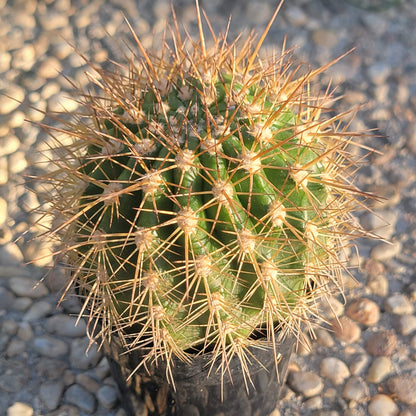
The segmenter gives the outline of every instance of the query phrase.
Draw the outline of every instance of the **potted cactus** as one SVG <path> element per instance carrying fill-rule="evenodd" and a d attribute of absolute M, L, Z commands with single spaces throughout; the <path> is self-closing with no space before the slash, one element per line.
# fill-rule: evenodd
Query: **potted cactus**
<path fill-rule="evenodd" d="M 70 269 L 67 289 L 74 287 L 83 304 L 80 316 L 86 316 L 90 337 L 104 346 L 128 412 L 133 415 L 142 402 L 150 415 L 267 415 L 275 408 L 293 344 L 301 339 L 319 312 L 319 300 L 340 287 L 345 261 L 342 256 L 352 238 L 363 233 L 351 217 L 365 195 L 352 184 L 349 174 L 355 164 L 348 150 L 353 135 L 339 122 L 346 114 L 330 116 L 331 94 L 313 95 L 310 83 L 327 67 L 299 72 L 288 50 L 263 61 L 257 54 L 278 10 L 257 42 L 252 35 L 244 42 L 227 43 L 226 36 L 212 36 L 212 46 L 206 46 L 199 9 L 196 2 L 200 37 L 196 40 L 181 37 L 175 18 L 172 37 L 159 52 L 148 52 L 132 31 L 138 49 L 128 63 L 109 72 L 90 64 L 97 75 L 90 80 L 101 91 L 82 94 L 83 112 L 62 118 L 60 128 L 46 127 L 57 142 L 52 171 L 41 178 L 52 185 L 47 211 L 56 218 L 48 234 L 60 240 L 56 258 Z"/>

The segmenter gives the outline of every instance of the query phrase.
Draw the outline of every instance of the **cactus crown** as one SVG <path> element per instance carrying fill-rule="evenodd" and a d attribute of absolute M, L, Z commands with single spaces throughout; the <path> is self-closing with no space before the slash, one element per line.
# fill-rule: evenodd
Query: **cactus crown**
<path fill-rule="evenodd" d="M 187 360 L 195 353 L 212 352 L 213 362 L 218 356 L 224 371 L 230 358 L 236 354 L 243 362 L 248 358 L 247 347 L 267 342 L 274 346 L 276 334 L 294 333 L 301 338 L 300 325 L 317 313 L 316 300 L 340 284 L 340 275 L 345 266 L 339 254 L 360 231 L 350 219 L 361 193 L 351 182 L 349 172 L 354 164 L 348 150 L 352 136 L 340 122 L 345 115 L 329 116 L 332 99 L 329 91 L 318 97 L 311 93 L 310 82 L 327 67 L 301 74 L 293 65 L 290 52 L 285 50 L 270 59 L 260 59 L 258 52 L 273 19 L 258 41 L 252 35 L 244 42 L 227 43 L 226 36 L 217 37 L 212 33 L 212 47 L 206 47 L 198 8 L 199 40 L 182 39 L 175 21 L 170 47 L 166 41 L 158 54 L 146 51 L 139 39 L 135 38 L 141 57 L 134 54 L 127 66 L 106 72 L 90 64 L 97 74 L 91 81 L 102 90 L 103 95 L 83 94 L 85 114 L 75 116 L 60 129 L 73 140 L 56 147 L 55 170 L 45 178 L 55 187 L 50 200 L 52 214 L 58 213 L 62 220 L 49 231 L 52 236 L 59 235 L 63 244 L 59 251 L 71 271 L 71 280 L 84 300 L 82 312 L 88 315 L 91 330 L 102 339 L 117 331 L 128 349 L 141 348 L 144 352 L 144 360 L 162 358 L 168 361 L 174 356 Z"/>

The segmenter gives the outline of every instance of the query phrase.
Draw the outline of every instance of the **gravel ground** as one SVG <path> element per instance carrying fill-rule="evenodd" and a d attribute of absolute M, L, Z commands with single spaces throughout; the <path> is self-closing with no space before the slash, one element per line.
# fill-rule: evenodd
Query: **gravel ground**
<path fill-rule="evenodd" d="M 343 0 L 287 0 L 270 32 L 266 47 L 279 47 L 286 33 L 288 46 L 297 45 L 296 56 L 314 67 L 324 64 L 353 47 L 357 48 L 320 78 L 324 85 L 331 80 L 341 85 L 337 91 L 345 96 L 337 105 L 339 111 L 358 104 L 364 104 L 352 128 L 365 130 L 374 129 L 383 137 L 362 140 L 382 152 L 371 157 L 371 163 L 363 168 L 359 181 L 364 189 L 376 192 L 386 199 L 373 205 L 374 214 L 361 215 L 359 221 L 369 229 L 377 229 L 391 244 L 373 241 L 358 241 L 359 253 L 350 261 L 361 266 L 355 271 L 356 283 L 346 278 L 346 302 L 341 298 L 333 298 L 333 309 L 344 326 L 318 329 L 310 352 L 301 347 L 292 359 L 286 392 L 274 416 L 363 416 L 416 416 L 416 180 L 416 30 L 416 0 L 405 0 L 385 10 L 366 10 L 355 7 Z M 69 299 L 56 308 L 63 277 L 58 269 L 33 289 L 33 284 L 43 276 L 51 260 L 46 243 L 26 237 L 15 240 L 37 217 L 31 210 L 38 205 L 37 198 L 23 187 L 25 173 L 39 172 L 36 164 L 43 159 L 47 150 L 46 135 L 39 127 L 26 121 L 45 122 L 44 115 L 31 106 L 44 110 L 76 109 L 67 76 L 84 86 L 86 66 L 67 42 L 72 43 L 95 62 L 102 63 L 118 54 L 119 49 L 108 35 L 118 40 L 130 38 L 122 16 L 126 15 L 145 45 L 150 45 L 152 31 L 159 40 L 170 11 L 170 2 L 166 0 L 38 0 L 0 0 L 0 90 L 18 101 L 0 95 L 0 415 L 31 416 L 123 415 L 105 358 L 93 346 L 85 356 L 88 343 L 83 322 L 74 327 L 77 303 Z M 273 1 L 201 0 L 216 29 L 224 29 L 229 13 L 233 15 L 230 35 L 243 28 L 262 30 L 275 7 Z M 194 0 L 173 0 L 179 18 L 195 33 Z"/>

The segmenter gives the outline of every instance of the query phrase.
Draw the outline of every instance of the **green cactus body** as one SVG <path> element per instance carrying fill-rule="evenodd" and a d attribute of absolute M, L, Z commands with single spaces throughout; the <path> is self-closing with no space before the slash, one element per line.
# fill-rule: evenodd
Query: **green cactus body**
<path fill-rule="evenodd" d="M 91 146 L 80 168 L 90 181 L 81 198 L 84 212 L 77 222 L 80 250 L 87 263 L 89 284 L 105 284 L 115 300 L 117 313 L 126 324 L 135 323 L 144 340 L 151 336 L 157 325 L 181 351 L 204 347 L 214 349 L 217 342 L 228 344 L 237 338 L 246 339 L 264 325 L 265 311 L 271 311 L 265 322 L 272 327 L 296 312 L 297 303 L 309 296 L 314 287 L 305 268 L 319 267 L 327 260 L 326 237 L 329 230 L 326 206 L 329 191 L 319 178 L 326 165 L 321 161 L 322 149 L 317 136 L 306 142 L 296 131 L 297 116 L 287 102 L 272 102 L 260 80 L 247 88 L 235 82 L 230 74 L 218 73 L 212 85 L 203 85 L 194 76 L 171 84 L 163 92 L 153 86 L 137 93 L 143 120 L 126 122 L 126 111 L 120 105 L 102 125 L 103 144 Z M 103 283 L 98 282 L 95 272 L 99 267 L 107 277 Z M 96 235 L 101 236 L 102 244 L 95 256 L 89 254 L 97 250 Z M 207 103 L 207 90 L 212 101 Z"/>
<path fill-rule="evenodd" d="M 59 191 L 51 197 L 52 205 L 65 219 L 52 233 L 63 232 L 64 247 L 61 251 L 72 268 L 72 280 L 85 300 L 83 312 L 88 311 L 91 324 L 98 319 L 101 329 L 100 336 L 110 336 L 115 331 L 123 337 L 127 348 L 142 348 L 146 359 L 177 356 L 186 360 L 192 353 L 214 351 L 213 357 L 222 356 L 245 356 L 245 347 L 256 344 L 262 335 L 271 343 L 276 331 L 299 333 L 300 322 L 308 323 L 308 314 L 316 314 L 317 299 L 336 286 L 344 265 L 338 254 L 349 239 L 361 231 L 349 220 L 359 193 L 348 178 L 348 168 L 354 164 L 346 150 L 351 141 L 345 129 L 338 131 L 341 116 L 322 118 L 331 99 L 330 95 L 312 96 L 309 83 L 323 68 L 297 77 L 287 53 L 271 61 L 262 61 L 257 55 L 262 39 L 253 50 L 253 38 L 248 38 L 239 51 L 235 44 L 228 46 L 225 39 L 214 38 L 214 47 L 207 50 L 202 36 L 189 53 L 177 33 L 173 51 L 165 44 L 159 56 L 147 54 L 137 38 L 137 44 L 144 55 L 142 60 L 130 62 L 127 75 L 99 71 L 100 79 L 92 79 L 104 92 L 103 100 L 95 95 L 86 95 L 87 119 L 68 125 L 67 133 L 74 138 L 74 145 L 59 147 L 56 172 L 48 176 Z"/>

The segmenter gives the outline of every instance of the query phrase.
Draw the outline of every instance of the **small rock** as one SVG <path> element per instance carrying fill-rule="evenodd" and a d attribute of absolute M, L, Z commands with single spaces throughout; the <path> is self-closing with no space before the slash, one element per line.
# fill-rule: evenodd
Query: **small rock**
<path fill-rule="evenodd" d="M 360 354 L 354 358 L 350 365 L 350 370 L 351 374 L 357 376 L 361 374 L 362 374 L 369 364 L 370 358 L 368 354 Z"/>
<path fill-rule="evenodd" d="M 392 368 L 391 362 L 389 358 L 384 356 L 376 357 L 369 369 L 366 381 L 372 383 L 376 384 L 382 382 L 387 375 L 391 372 Z"/>
<path fill-rule="evenodd" d="M 12 277 L 9 281 L 9 285 L 11 290 L 18 296 L 23 297 L 28 297 L 34 299 L 40 298 L 45 296 L 49 293 L 46 287 L 42 282 L 37 282 L 30 278 L 26 277 Z"/>
<path fill-rule="evenodd" d="M 25 71 L 30 71 L 36 60 L 36 54 L 35 49 L 32 44 L 26 44 L 12 53 L 12 62 L 13 68 L 18 69 Z"/>
<path fill-rule="evenodd" d="M 292 6 L 286 10 L 285 15 L 292 26 L 302 26 L 306 23 L 308 19 L 307 16 L 301 8 L 296 6 Z"/>
<path fill-rule="evenodd" d="M 49 98 L 48 103 L 48 107 L 49 111 L 56 112 L 63 112 L 61 111 L 70 112 L 75 111 L 78 107 L 78 103 L 74 99 L 70 97 L 69 93 L 65 92 L 60 92 L 53 95 Z"/>
<path fill-rule="evenodd" d="M 357 322 L 367 326 L 375 325 L 379 320 L 380 315 L 380 311 L 378 305 L 374 302 L 370 300 L 365 298 L 355 300 L 348 308 L 347 311 L 347 315 L 352 319 Z"/>
<path fill-rule="evenodd" d="M 42 27 L 45 31 L 52 31 L 63 28 L 68 26 L 68 19 L 66 13 L 60 13 L 51 9 L 48 13 L 40 14 L 39 16 L 39 20 Z"/>
<path fill-rule="evenodd" d="M 323 46 L 327 48 L 333 48 L 338 42 L 338 35 L 331 30 L 325 29 L 318 29 L 314 31 L 313 30 L 312 36 L 313 42 L 319 46 Z"/>
<path fill-rule="evenodd" d="M 416 316 L 412 315 L 403 315 L 399 317 L 398 323 L 398 327 L 400 334 L 406 336 L 411 334 L 416 331 Z"/>
<path fill-rule="evenodd" d="M 359 377 L 354 376 L 349 378 L 346 383 L 344 387 L 343 394 L 343 398 L 347 400 L 351 400 L 357 402 L 364 400 L 368 397 L 369 391 L 367 384 Z"/>
<path fill-rule="evenodd" d="M 83 387 L 87 390 L 92 393 L 96 393 L 100 387 L 99 383 L 85 373 L 81 373 L 76 375 L 75 379 L 76 383 Z"/>
<path fill-rule="evenodd" d="M 102 355 L 101 351 L 98 351 L 98 348 L 96 344 L 90 344 L 89 338 L 84 337 L 84 338 L 75 338 L 71 344 L 70 358 L 71 366 L 77 369 L 86 370 L 96 365 L 100 359 Z"/>
<path fill-rule="evenodd" d="M 40 300 L 41 301 L 34 302 L 27 311 L 23 317 L 23 321 L 26 322 L 34 322 L 39 320 L 40 319 L 45 317 L 51 313 L 53 307 L 52 306 L 49 302 L 44 301 Z"/>
<path fill-rule="evenodd" d="M 96 402 L 94 396 L 80 386 L 75 384 L 68 388 L 64 395 L 65 400 L 70 404 L 77 406 L 80 409 L 88 414 L 93 414 L 96 408 Z"/>
<path fill-rule="evenodd" d="M 328 318 L 339 317 L 344 313 L 344 307 L 343 303 L 339 301 L 336 297 L 330 296 L 326 298 L 325 299 L 322 303 L 320 311 L 321 311 L 322 315 Z"/>
<path fill-rule="evenodd" d="M 64 355 L 68 353 L 68 345 L 64 342 L 58 339 L 47 336 L 41 336 L 34 339 L 33 344 L 34 350 L 40 354 L 46 357 L 55 358 Z"/>
<path fill-rule="evenodd" d="M 383 242 L 378 244 L 372 249 L 370 254 L 372 259 L 375 259 L 381 261 L 386 261 L 394 257 L 401 252 L 402 248 L 400 241 L 396 241 L 391 243 Z"/>
<path fill-rule="evenodd" d="M 367 286 L 373 294 L 383 297 L 386 297 L 388 293 L 389 289 L 389 283 L 387 279 L 384 275 L 380 274 L 381 275 L 370 275 L 367 281 Z"/>
<path fill-rule="evenodd" d="M 12 135 L 9 135 L 0 141 L 0 157 L 9 155 L 15 152 L 19 149 L 20 145 L 20 141 L 19 140 L 16 136 Z"/>
<path fill-rule="evenodd" d="M 40 357 L 36 365 L 36 374 L 44 380 L 46 379 L 50 380 L 61 379 L 67 368 L 67 363 L 61 360 L 57 359 L 44 357 Z"/>
<path fill-rule="evenodd" d="M 321 346 L 330 347 L 334 345 L 334 341 L 331 335 L 327 330 L 323 329 L 319 329 L 315 331 L 316 339 L 317 344 Z"/>
<path fill-rule="evenodd" d="M 320 371 L 321 376 L 325 377 L 330 380 L 337 385 L 342 384 L 346 378 L 350 377 L 350 372 L 347 366 L 344 362 L 339 359 L 335 357 L 328 357 L 321 360 Z"/>
<path fill-rule="evenodd" d="M 118 395 L 117 391 L 113 386 L 105 385 L 100 388 L 97 393 L 97 397 L 98 401 L 105 409 L 109 410 L 115 407 L 116 404 L 118 400 Z"/>
<path fill-rule="evenodd" d="M 25 351 L 26 347 L 26 343 L 24 341 L 17 339 L 12 339 L 9 344 L 6 351 L 6 356 L 10 358 L 17 356 L 22 356 Z"/>
<path fill-rule="evenodd" d="M 404 374 L 402 375 L 394 376 L 387 381 L 388 388 L 392 394 L 395 394 L 400 401 L 406 404 L 416 404 L 416 377 L 414 377 L 409 374 Z"/>
<path fill-rule="evenodd" d="M 61 336 L 74 337 L 83 337 L 86 333 L 86 326 L 85 322 L 82 318 L 78 321 L 77 317 L 70 316 L 62 314 L 57 314 L 47 319 L 45 325 L 45 329 L 49 332 L 54 333 Z"/>
<path fill-rule="evenodd" d="M 17 402 L 7 409 L 7 416 L 31 416 L 35 413 L 32 407 L 24 403 L 20 402 Z"/>
<path fill-rule="evenodd" d="M 372 335 L 367 341 L 366 344 L 366 349 L 371 355 L 376 356 L 390 356 L 395 350 L 397 343 L 397 338 L 393 331 L 386 330 L 382 330 Z"/>
<path fill-rule="evenodd" d="M 4 199 L 0 197 L 0 226 L 3 226 L 8 218 L 8 210 L 7 203 Z"/>
<path fill-rule="evenodd" d="M 294 391 L 301 394 L 305 397 L 312 397 L 319 394 L 322 390 L 324 386 L 321 378 L 317 375 L 311 372 L 294 371 L 289 374 L 288 380 L 289 384 Z"/>
<path fill-rule="evenodd" d="M 365 262 L 364 269 L 366 273 L 370 276 L 375 276 L 382 275 L 385 271 L 385 266 L 380 262 L 376 260 L 370 258 Z"/>
<path fill-rule="evenodd" d="M 371 65 L 368 69 L 368 74 L 370 81 L 377 85 L 383 84 L 391 72 L 391 68 L 386 63 L 382 62 L 375 62 L 375 63 Z"/>
<path fill-rule="evenodd" d="M 49 410 L 55 410 L 60 403 L 61 399 L 64 389 L 64 385 L 63 381 L 58 379 L 53 381 L 47 382 L 42 383 L 39 390 L 39 394 L 40 398 L 47 408 Z"/>
<path fill-rule="evenodd" d="M 387 298 L 385 302 L 385 308 L 387 312 L 400 315 L 411 314 L 413 313 L 414 309 L 412 304 L 404 294 L 398 293 Z"/>
<path fill-rule="evenodd" d="M 55 57 L 51 56 L 47 58 L 42 62 L 37 70 L 38 75 L 46 79 L 52 78 L 56 78 L 62 70 L 62 67 L 60 61 Z"/>
<path fill-rule="evenodd" d="M 0 287 L 0 310 L 5 310 L 7 311 L 14 303 L 16 299 L 13 293 L 7 289 L 3 287 Z"/>
<path fill-rule="evenodd" d="M 14 266 L 21 265 L 23 261 L 23 257 L 22 253 L 20 249 L 16 243 L 11 242 L 0 247 L 0 263 L 3 266 Z M 0 158 L 0 184 L 1 182 L 1 161 L 6 158 Z"/>
<path fill-rule="evenodd" d="M 108 361 L 106 357 L 103 357 L 97 365 L 93 368 L 94 378 L 95 378 L 99 380 L 103 380 L 109 376 L 110 374 L 110 369 Z"/>
<path fill-rule="evenodd" d="M 368 407 L 368 411 L 370 416 L 397 416 L 399 413 L 399 409 L 393 400 L 388 396 L 383 394 L 379 394 L 374 396 L 371 401 Z"/>
<path fill-rule="evenodd" d="M 34 333 L 29 323 L 27 322 L 23 322 L 19 323 L 19 328 L 17 332 L 17 336 L 22 340 L 26 342 L 32 339 L 33 339 Z"/>
<path fill-rule="evenodd" d="M 0 114 L 8 114 L 18 108 L 23 100 L 24 100 L 25 96 L 24 90 L 20 87 L 16 85 L 12 85 L 0 92 Z"/>
<path fill-rule="evenodd" d="M 271 16 L 273 12 L 272 13 L 271 5 L 267 1 L 255 0 L 247 3 L 245 14 L 252 17 L 252 22 L 255 24 L 262 24 L 267 23 Z"/>
<path fill-rule="evenodd" d="M 333 326 L 335 335 L 338 339 L 347 343 L 353 343 L 359 340 L 361 336 L 361 329 L 356 323 L 346 316 L 341 316 L 338 321 L 333 321 Z"/>

